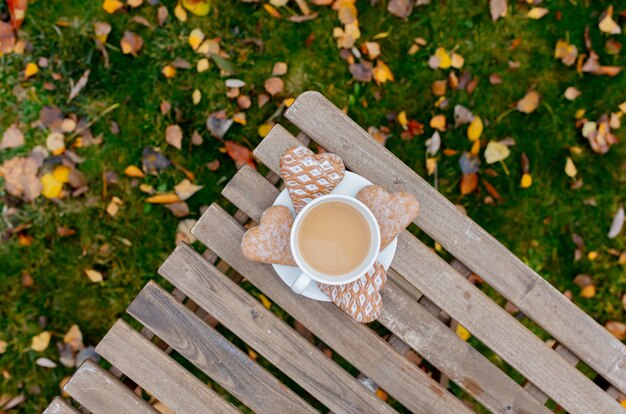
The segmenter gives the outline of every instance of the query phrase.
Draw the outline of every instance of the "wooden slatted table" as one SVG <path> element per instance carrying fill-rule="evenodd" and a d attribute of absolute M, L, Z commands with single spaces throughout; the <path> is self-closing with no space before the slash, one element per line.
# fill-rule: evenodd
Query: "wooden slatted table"
<path fill-rule="evenodd" d="M 223 190 L 223 195 L 239 209 L 232 217 L 215 203 L 204 213 L 191 232 L 207 249 L 201 254 L 186 244 L 179 245 L 158 271 L 175 289 L 171 292 L 150 281 L 127 309 L 130 316 L 144 327 L 139 332 L 121 319 L 113 326 L 95 350 L 112 365 L 109 373 L 91 360 L 84 363 L 64 388 L 84 413 L 155 413 L 166 408 L 177 413 L 231 413 L 243 410 L 264 413 L 311 413 L 321 411 L 352 413 L 408 411 L 419 413 L 466 413 L 479 405 L 493 413 L 547 413 L 549 399 L 570 413 L 616 413 L 624 411 L 618 402 L 626 391 L 626 347 L 469 218 L 320 94 L 310 91 L 299 96 L 284 115 L 302 132 L 296 137 L 277 124 L 257 148 L 254 156 L 271 170 L 265 177 L 244 165 Z M 456 259 L 448 264 L 408 231 L 402 233 L 383 293 L 384 309 L 377 323 L 368 326 L 356 323 L 332 304 L 313 301 L 293 294 L 268 265 L 249 261 L 241 254 L 240 243 L 249 221 L 256 222 L 279 194 L 277 175 L 280 155 L 287 147 L 312 141 L 342 157 L 347 168 L 391 190 L 415 193 L 423 208 L 415 223 Z M 551 348 L 466 278 L 474 272 L 559 342 Z M 453 331 L 459 323 L 518 372 L 517 382 Z M 281 319 L 239 284 L 244 280 L 251 284 L 281 309 Z M 74 413 L 70 399 L 55 398 L 44 413 Z M 415 352 L 433 366 L 431 376 L 406 355 Z M 464 391 L 463 401 L 452 394 L 448 379 Z M 250 348 L 263 357 L 263 365 L 241 350 Z M 219 324 L 238 339 L 232 343 L 215 327 Z M 342 358 L 330 358 L 320 350 L 321 343 Z M 297 330 L 283 318 L 286 312 L 298 325 Z M 579 361 L 587 366 L 585 375 L 576 367 Z"/>

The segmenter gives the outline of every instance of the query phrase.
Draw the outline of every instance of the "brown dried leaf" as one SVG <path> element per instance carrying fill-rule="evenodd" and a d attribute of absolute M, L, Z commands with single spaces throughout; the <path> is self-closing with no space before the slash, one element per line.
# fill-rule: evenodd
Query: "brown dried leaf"
<path fill-rule="evenodd" d="M 165 115 L 169 113 L 172 107 L 169 101 L 165 100 L 163 100 L 160 105 L 160 108 L 162 115 Z"/>
<path fill-rule="evenodd" d="M 180 150 L 182 147 L 182 142 L 183 136 L 182 129 L 177 125 L 171 125 L 166 128 L 165 134 L 166 138 L 166 142 L 171 145 Z"/>
<path fill-rule="evenodd" d="M 475 173 L 471 173 L 467 174 L 463 174 L 460 186 L 461 191 L 461 195 L 465 195 L 469 194 L 474 191 L 477 187 L 478 181 L 478 175 Z"/>
<path fill-rule="evenodd" d="M 157 19 L 159 26 L 163 26 L 169 15 L 168 9 L 164 6 L 160 6 L 157 11 Z"/>
<path fill-rule="evenodd" d="M 626 324 L 623 323 L 618 321 L 609 321 L 605 323 L 605 328 L 612 334 L 617 338 L 620 340 L 624 340 L 626 337 Z"/>
<path fill-rule="evenodd" d="M 232 141 L 225 141 L 225 144 L 228 155 L 233 159 L 238 167 L 244 164 L 249 164 L 252 168 L 257 169 L 254 160 L 253 160 L 251 151 L 247 148 L 243 146 Z"/>
<path fill-rule="evenodd" d="M 281 76 L 286 74 L 288 69 L 287 63 L 283 62 L 276 62 L 273 67 L 272 74 L 272 76 Z"/>
<path fill-rule="evenodd" d="M 77 324 L 73 324 L 65 335 L 64 334 L 63 342 L 67 344 L 71 347 L 73 351 L 79 351 L 84 349 L 83 336 L 81 331 Z"/>
<path fill-rule="evenodd" d="M 168 204 L 163 205 L 170 210 L 175 216 L 180 218 L 189 215 L 190 211 L 188 206 L 186 202 L 180 202 L 176 203 Z"/>
<path fill-rule="evenodd" d="M 409 16 L 413 9 L 414 2 L 411 0 L 390 0 L 387 9 L 389 12 L 399 17 L 405 18 Z"/>
<path fill-rule="evenodd" d="M 25 143 L 24 136 L 20 129 L 13 123 L 3 134 L 2 139 L 0 143 L 0 150 L 4 149 L 22 147 Z"/>
<path fill-rule="evenodd" d="M 195 236 L 191 235 L 191 229 L 196 223 L 196 219 L 186 219 L 179 222 L 176 233 L 176 239 L 175 241 L 177 245 L 181 242 L 184 242 L 188 244 L 193 244 L 196 240 Z"/>
<path fill-rule="evenodd" d="M 124 33 L 124 35 L 120 42 L 121 47 L 123 54 L 130 54 L 136 57 L 139 50 L 143 47 L 144 43 L 143 39 L 137 34 L 127 30 Z"/>
<path fill-rule="evenodd" d="M 74 81 L 70 79 L 70 85 L 71 89 L 70 94 L 68 98 L 68 102 L 69 102 L 79 95 L 80 91 L 86 86 L 90 74 L 90 70 L 88 68 L 74 85 Z"/>
<path fill-rule="evenodd" d="M 351 64 L 349 67 L 349 70 L 355 80 L 362 82 L 371 82 L 373 77 L 373 66 L 371 62 L 367 61 L 361 61 L 363 62 Z"/>
<path fill-rule="evenodd" d="M 492 21 L 496 21 L 501 17 L 505 16 L 507 12 L 507 0 L 490 0 L 489 4 Z"/>
<path fill-rule="evenodd" d="M 517 109 L 521 112 L 526 113 L 530 113 L 534 112 L 537 108 L 539 104 L 540 100 L 540 96 L 538 92 L 534 91 L 529 91 L 517 104 Z"/>
<path fill-rule="evenodd" d="M 0 54 L 7 54 L 12 52 L 14 48 L 15 44 L 15 35 L 13 29 L 9 23 L 0 20 Z"/>
<path fill-rule="evenodd" d="M 270 95 L 274 96 L 283 92 L 284 87 L 284 83 L 282 79 L 277 77 L 272 77 L 268 79 L 267 79 L 264 84 L 265 89 Z"/>
<path fill-rule="evenodd" d="M 186 200 L 198 191 L 203 188 L 203 186 L 197 185 L 192 184 L 189 179 L 184 179 L 174 187 L 176 193 L 181 200 Z"/>
<path fill-rule="evenodd" d="M 27 201 L 32 201 L 38 197 L 41 193 L 43 188 L 41 182 L 37 176 L 39 165 L 36 159 L 31 157 L 26 158 L 22 157 L 15 157 L 5 161 L 0 167 L 0 176 L 3 176 L 5 183 L 5 188 L 8 193 L 17 197 L 20 197 Z"/>

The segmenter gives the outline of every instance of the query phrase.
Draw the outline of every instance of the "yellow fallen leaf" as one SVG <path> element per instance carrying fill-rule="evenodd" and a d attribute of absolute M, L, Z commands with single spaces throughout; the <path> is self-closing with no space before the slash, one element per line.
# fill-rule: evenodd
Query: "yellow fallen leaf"
<path fill-rule="evenodd" d="M 144 0 L 127 0 L 127 4 L 131 7 L 134 8 L 136 8 L 142 5 L 143 1 Z"/>
<path fill-rule="evenodd" d="M 193 50 L 196 51 L 202 42 L 204 41 L 205 37 L 204 33 L 198 28 L 194 29 L 193 29 L 189 36 L 188 41 Z"/>
<path fill-rule="evenodd" d="M 103 281 L 103 276 L 101 272 L 91 269 L 84 269 L 84 272 L 91 282 L 95 283 L 99 283 Z"/>
<path fill-rule="evenodd" d="M 578 109 L 575 113 L 575 119 L 582 119 L 584 116 L 586 112 L 586 110 L 584 109 Z"/>
<path fill-rule="evenodd" d="M 105 0 L 103 3 L 102 7 L 107 13 L 111 14 L 115 12 L 124 6 L 124 5 L 121 1 L 115 0 Z"/>
<path fill-rule="evenodd" d="M 532 177 L 530 174 L 526 173 L 524 174 L 523 175 L 521 180 L 521 184 L 520 184 L 522 188 L 529 188 L 532 184 Z"/>
<path fill-rule="evenodd" d="M 465 327 L 460 324 L 457 324 L 456 331 L 456 333 L 462 340 L 467 341 L 471 338 L 471 334 Z"/>
<path fill-rule="evenodd" d="M 51 337 L 51 333 L 47 331 L 44 331 L 39 334 L 32 337 L 31 346 L 32 350 L 39 352 L 43 352 L 49 345 Z"/>
<path fill-rule="evenodd" d="M 383 401 L 387 401 L 387 400 L 389 397 L 387 393 L 381 388 L 378 388 L 375 393 L 376 396 Z"/>
<path fill-rule="evenodd" d="M 441 114 L 434 116 L 430 121 L 430 127 L 431 127 L 440 131 L 445 131 L 446 129 L 446 120 L 445 115 Z"/>
<path fill-rule="evenodd" d="M 474 141 L 478 140 L 481 136 L 483 131 L 483 124 L 482 120 L 479 116 L 475 116 L 470 123 L 467 130 L 467 136 L 470 141 Z"/>
<path fill-rule="evenodd" d="M 510 155 L 510 151 L 508 147 L 501 143 L 497 141 L 490 141 L 487 146 L 484 153 L 485 159 L 488 164 L 491 164 L 506 159 Z"/>
<path fill-rule="evenodd" d="M 117 214 L 119 210 L 119 205 L 120 207 L 123 203 L 121 199 L 115 196 L 113 196 L 111 200 L 106 209 L 106 211 L 111 217 L 115 217 Z"/>
<path fill-rule="evenodd" d="M 200 74 L 201 73 L 209 69 L 209 60 L 206 58 L 201 58 L 197 63 L 197 70 Z"/>
<path fill-rule="evenodd" d="M 470 150 L 470 153 L 473 155 L 478 155 L 480 151 L 481 144 L 480 140 L 475 140 L 477 141 L 474 141 Z"/>
<path fill-rule="evenodd" d="M 169 65 L 166 65 L 162 70 L 163 75 L 167 78 L 173 78 L 176 74 L 176 70 L 173 66 Z"/>
<path fill-rule="evenodd" d="M 71 377 L 69 376 L 65 376 L 60 380 L 59 385 L 60 393 L 63 398 L 69 398 L 70 396 L 64 389 L 65 386 L 69 381 Z"/>
<path fill-rule="evenodd" d="M 450 68 L 452 64 L 451 58 L 447 52 L 444 47 L 440 47 L 435 50 L 435 55 L 439 60 L 439 68 L 444 69 Z"/>
<path fill-rule="evenodd" d="M 272 304 L 272 303 L 265 295 L 261 294 L 259 294 L 258 297 L 263 305 L 266 309 L 270 309 Z"/>
<path fill-rule="evenodd" d="M 597 259 L 598 255 L 599 254 L 595 251 L 591 251 L 589 252 L 588 252 L 587 256 L 590 261 L 593 261 Z"/>
<path fill-rule="evenodd" d="M 43 196 L 49 199 L 59 198 L 63 187 L 63 182 L 59 181 L 50 173 L 46 173 L 41 177 L 42 191 Z"/>
<path fill-rule="evenodd" d="M 71 170 L 68 166 L 60 165 L 53 170 L 52 174 L 54 178 L 58 181 L 62 183 L 66 183 L 69 181 L 69 177 Z"/>
<path fill-rule="evenodd" d="M 133 165 L 129 165 L 124 171 L 124 172 L 127 176 L 137 178 L 141 178 L 145 177 L 145 175 L 141 169 Z"/>
<path fill-rule="evenodd" d="M 581 291 L 581 297 L 586 298 L 591 298 L 595 296 L 596 292 L 596 287 L 592 284 L 585 286 Z"/>
<path fill-rule="evenodd" d="M 428 157 L 430 158 L 426 158 L 426 165 L 427 171 L 429 176 L 433 174 L 435 171 L 437 163 L 437 159 L 436 158 Z"/>
<path fill-rule="evenodd" d="M 618 105 L 619 110 L 623 113 L 626 114 L 626 101 L 622 102 L 622 103 Z"/>
<path fill-rule="evenodd" d="M 155 190 L 153 186 L 148 184 L 142 183 L 139 187 L 140 191 L 150 194 L 154 194 Z"/>
<path fill-rule="evenodd" d="M 549 11 L 548 9 L 541 7 L 534 7 L 527 13 L 527 17 L 537 20 L 540 19 L 546 15 Z"/>
<path fill-rule="evenodd" d="M 451 57 L 451 66 L 457 69 L 459 69 L 463 67 L 464 63 L 464 58 L 460 55 L 456 53 L 453 53 Z"/>
<path fill-rule="evenodd" d="M 252 349 L 248 349 L 248 354 L 251 359 L 256 361 L 258 357 L 258 354 Z"/>
<path fill-rule="evenodd" d="M 196 88 L 192 94 L 192 98 L 194 105 L 197 105 L 201 100 L 201 94 L 200 90 L 197 89 Z"/>
<path fill-rule="evenodd" d="M 146 202 L 156 204 L 169 204 L 178 202 L 182 201 L 178 196 L 177 194 L 173 193 L 163 193 L 165 194 L 160 194 L 149 197 L 145 200 Z"/>
<path fill-rule="evenodd" d="M 294 98 L 287 98 L 283 100 L 283 103 L 287 108 L 291 106 L 295 100 Z"/>
<path fill-rule="evenodd" d="M 540 96 L 538 92 L 534 91 L 529 91 L 517 104 L 517 109 L 521 112 L 526 113 L 530 113 L 534 112 L 537 108 L 540 100 Z"/>
<path fill-rule="evenodd" d="M 182 5 L 188 10 L 194 14 L 198 16 L 205 16 L 209 13 L 211 6 L 210 0 L 182 0 Z"/>
<path fill-rule="evenodd" d="M 94 25 L 94 31 L 97 38 L 102 44 L 105 44 L 108 37 L 111 31 L 111 27 L 109 23 L 103 22 L 95 22 Z"/>
<path fill-rule="evenodd" d="M 233 115 L 232 120 L 237 123 L 242 125 L 246 125 L 246 114 L 242 112 L 240 112 Z"/>
<path fill-rule="evenodd" d="M 258 128 L 258 133 L 260 137 L 264 138 L 270 131 L 273 127 L 273 124 L 267 123 L 263 123 L 265 124 L 261 124 Z"/>
<path fill-rule="evenodd" d="M 565 168 L 565 172 L 568 176 L 573 178 L 577 175 L 577 171 L 576 167 L 574 163 L 569 156 L 568 158 L 567 156 Z"/>
<path fill-rule="evenodd" d="M 69 344 L 74 351 L 78 351 L 84 348 L 83 340 L 83 336 L 81 331 L 77 324 L 73 324 L 68 331 L 64 336 L 63 341 L 64 343 Z"/>
<path fill-rule="evenodd" d="M 620 403 L 621 406 L 626 408 L 626 400 L 622 400 Z"/>
<path fill-rule="evenodd" d="M 377 84 L 385 83 L 388 81 L 394 81 L 395 79 L 393 74 L 388 66 L 380 59 L 378 59 L 376 67 L 373 70 L 373 77 Z"/>
<path fill-rule="evenodd" d="M 264 9 L 273 17 L 277 18 L 281 18 L 283 16 L 277 10 L 276 8 L 269 4 L 263 4 Z"/>
<path fill-rule="evenodd" d="M 373 39 L 376 40 L 383 39 L 388 37 L 390 33 L 389 31 L 385 32 L 381 32 L 373 36 Z"/>
<path fill-rule="evenodd" d="M 24 74 L 25 79 L 27 79 L 33 76 L 39 72 L 39 68 L 36 63 L 29 62 L 26 66 Z"/>
<path fill-rule="evenodd" d="M 2 340 L 0 340 L 0 355 L 6 352 L 8 344 L 6 341 Z"/>
<path fill-rule="evenodd" d="M 408 121 L 405 111 L 401 111 L 396 117 L 396 118 L 398 122 L 402 127 L 402 128 L 406 130 L 407 129 Z"/>
<path fill-rule="evenodd" d="M 179 4 L 175 5 L 174 14 L 179 21 L 184 22 L 188 19 L 187 13 L 183 7 Z"/>

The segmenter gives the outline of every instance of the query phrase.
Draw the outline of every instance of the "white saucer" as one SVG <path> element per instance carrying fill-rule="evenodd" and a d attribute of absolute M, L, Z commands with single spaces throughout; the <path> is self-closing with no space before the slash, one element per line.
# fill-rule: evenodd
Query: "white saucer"
<path fill-rule="evenodd" d="M 354 197 L 364 187 L 372 184 L 370 181 L 357 174 L 346 171 L 344 178 L 332 192 L 332 194 L 339 194 Z M 274 269 L 279 276 L 286 284 L 291 285 L 300 274 L 299 267 L 273 264 Z M 383 250 L 378 254 L 378 261 L 383 265 L 385 269 L 389 268 L 395 254 L 397 243 L 397 237 Z M 301 295 L 315 300 L 328 302 L 331 300 L 317 287 L 317 283 L 311 282 Z M 276 199 L 273 205 L 282 205 L 288 207 L 294 215 L 295 213 L 292 202 L 287 190 L 285 188 Z"/>

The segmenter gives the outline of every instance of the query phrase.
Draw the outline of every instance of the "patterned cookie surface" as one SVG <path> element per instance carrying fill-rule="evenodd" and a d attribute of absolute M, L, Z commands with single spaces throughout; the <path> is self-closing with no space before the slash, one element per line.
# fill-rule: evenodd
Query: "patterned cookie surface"
<path fill-rule="evenodd" d="M 359 191 L 356 198 L 365 204 L 373 213 L 379 225 L 381 234 L 381 251 L 392 241 L 416 218 L 419 213 L 419 203 L 414 195 L 409 193 L 403 192 L 389 193 L 384 187 L 373 185 L 365 187 Z"/>
<path fill-rule="evenodd" d="M 272 206 L 263 213 L 259 225 L 247 231 L 242 240 L 241 245 L 244 256 L 250 260 L 260 262 L 295 266 L 296 265 L 291 252 L 290 245 L 290 232 L 294 220 L 291 211 L 286 206 Z"/>
<path fill-rule="evenodd" d="M 306 204 L 316 198 L 330 193 L 341 181 L 345 174 L 345 167 L 340 157 L 331 153 L 316 154 L 304 146 L 296 146 L 286 150 L 282 155 L 280 161 L 280 171 L 293 203 L 297 214 Z"/>
<path fill-rule="evenodd" d="M 374 321 L 380 314 L 383 305 L 380 291 L 384 285 L 387 279 L 386 272 L 382 264 L 376 262 L 373 268 L 363 277 L 353 282 L 343 285 L 332 285 L 318 284 L 320 290 L 330 297 L 331 301 L 358 322 L 367 323 Z"/>

